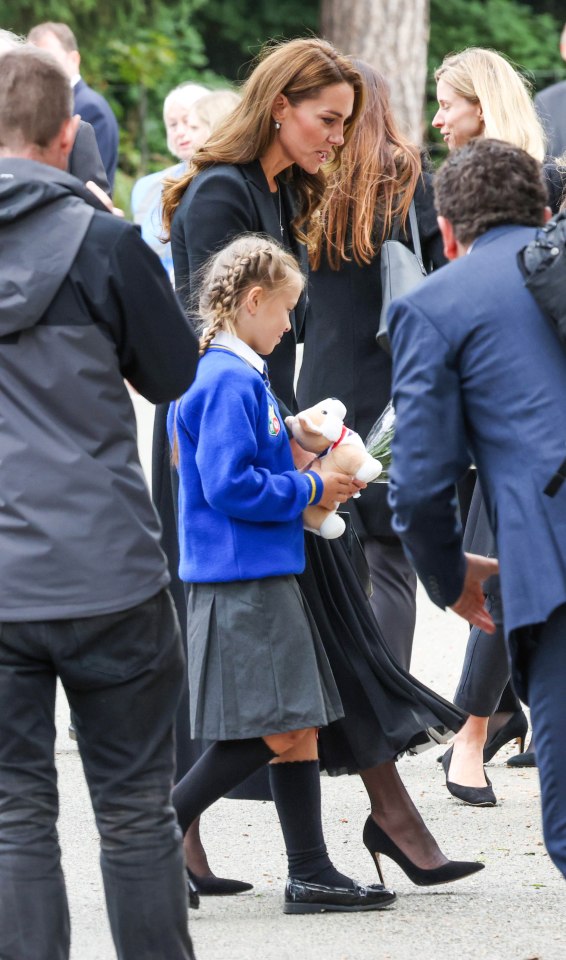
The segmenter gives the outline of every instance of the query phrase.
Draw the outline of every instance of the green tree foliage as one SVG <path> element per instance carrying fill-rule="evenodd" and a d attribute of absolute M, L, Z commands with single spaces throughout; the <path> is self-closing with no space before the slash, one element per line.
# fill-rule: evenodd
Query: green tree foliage
<path fill-rule="evenodd" d="M 201 79 L 206 82 L 218 80 L 208 69 L 203 40 L 194 25 L 195 10 L 207 0 L 47 0 L 4 0 L 2 26 L 25 36 L 35 23 L 51 20 L 66 22 L 76 34 L 81 52 L 81 71 L 86 80 L 109 99 L 116 113 L 121 128 L 120 167 L 135 176 L 149 167 L 160 167 L 170 162 L 166 149 L 162 120 L 162 102 L 168 90 L 184 80 Z"/>
<path fill-rule="evenodd" d="M 447 52 L 456 51 L 470 45 L 489 47 L 505 54 L 518 65 L 529 71 L 554 71 L 558 58 L 558 29 L 556 20 L 547 13 L 536 14 L 531 7 L 516 0 L 431 0 L 431 28 L 429 50 L 429 59 L 432 68 L 437 66 Z"/>
<path fill-rule="evenodd" d="M 319 0 L 262 0 L 208 0 L 196 11 L 194 24 L 204 38 L 210 68 L 217 73 L 235 80 L 245 78 L 246 68 L 255 57 L 264 43 L 271 38 L 290 38 L 319 32 Z"/>
<path fill-rule="evenodd" d="M 559 78 L 564 72 L 558 49 L 560 25 L 551 14 L 534 10 L 536 3 L 528 4 L 519 0 L 431 0 L 431 24 L 429 50 L 429 86 L 427 102 L 427 120 L 429 124 L 437 108 L 433 73 L 446 54 L 471 46 L 488 47 L 506 55 L 517 69 L 523 72 L 532 86 L 533 92 Z M 440 143 L 440 136 L 429 127 L 431 143 Z"/>

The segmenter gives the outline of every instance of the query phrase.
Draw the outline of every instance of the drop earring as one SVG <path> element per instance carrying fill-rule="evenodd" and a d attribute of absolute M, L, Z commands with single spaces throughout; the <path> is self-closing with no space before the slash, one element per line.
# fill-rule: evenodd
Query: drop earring
<path fill-rule="evenodd" d="M 279 131 L 281 127 L 281 123 L 279 121 L 275 121 L 275 128 L 278 132 Z"/>

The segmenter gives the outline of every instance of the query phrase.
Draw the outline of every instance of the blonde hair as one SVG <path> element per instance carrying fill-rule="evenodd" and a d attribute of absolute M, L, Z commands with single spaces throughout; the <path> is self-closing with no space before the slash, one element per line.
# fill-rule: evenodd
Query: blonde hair
<path fill-rule="evenodd" d="M 290 272 L 305 281 L 295 257 L 269 237 L 256 234 L 245 234 L 235 239 L 227 246 L 210 258 L 202 269 L 200 283 L 199 314 L 204 328 L 199 344 L 199 352 L 201 356 L 205 353 L 216 334 L 222 329 L 235 334 L 235 320 L 245 292 L 252 286 L 260 286 L 268 293 L 274 293 L 288 284 Z"/>
<path fill-rule="evenodd" d="M 173 101 L 179 103 L 188 109 L 194 106 L 197 101 L 210 93 L 209 89 L 193 81 L 185 81 L 169 91 L 165 97 L 163 104 L 163 117 L 165 123 L 165 115 L 167 108 Z"/>
<path fill-rule="evenodd" d="M 236 335 L 236 316 L 245 294 L 253 286 L 260 286 L 268 295 L 278 292 L 288 284 L 292 274 L 299 278 L 304 286 L 305 279 L 294 256 L 270 238 L 257 234 L 246 234 L 238 237 L 208 260 L 199 272 L 199 310 L 202 332 L 199 342 L 199 355 L 203 356 L 211 344 L 216 334 L 223 330 Z M 171 462 L 178 467 L 179 451 L 176 424 L 174 425 Z"/>
<path fill-rule="evenodd" d="M 391 110 L 388 85 L 384 77 L 365 61 L 353 60 L 363 79 L 366 95 L 365 106 L 348 145 L 343 152 L 341 169 L 332 176 L 319 219 L 314 222 L 310 236 L 311 264 L 315 270 L 319 267 L 323 248 L 331 269 L 338 270 L 342 261 L 354 260 L 359 265 L 371 263 L 378 249 L 390 233 L 394 216 L 404 226 L 421 170 L 419 150 L 399 130 Z M 379 223 L 379 232 L 376 231 L 376 219 Z"/>
<path fill-rule="evenodd" d="M 214 133 L 222 121 L 225 120 L 240 102 L 241 98 L 239 94 L 232 90 L 228 89 L 219 89 L 201 97 L 194 103 L 191 111 L 196 117 L 201 124 L 206 125 L 211 133 Z"/>
<path fill-rule="evenodd" d="M 489 49 L 470 47 L 456 54 L 447 56 L 435 73 L 435 80 L 444 79 L 458 94 L 471 102 L 480 104 L 483 115 L 485 137 L 500 140 L 522 148 L 541 163 L 545 158 L 545 136 L 532 101 L 528 83 L 501 54 Z"/>
<path fill-rule="evenodd" d="M 350 85 L 355 93 L 352 115 L 345 124 L 344 141 L 348 141 L 353 126 L 363 106 L 364 91 L 361 77 L 348 58 L 343 56 L 327 41 L 313 37 L 268 45 L 264 50 L 257 65 L 243 86 L 241 102 L 222 125 L 195 154 L 187 173 L 179 179 L 165 180 L 163 195 L 163 223 L 166 233 L 170 233 L 171 222 L 176 209 L 191 180 L 202 171 L 215 164 L 248 164 L 263 156 L 274 140 L 276 131 L 272 116 L 273 103 L 279 94 L 283 94 L 294 107 L 307 99 L 317 99 L 325 87 L 342 83 Z M 326 186 L 326 175 L 322 170 L 310 175 L 293 163 L 287 175 L 294 187 L 299 203 L 298 213 L 293 222 L 295 234 L 300 241 L 306 239 L 300 228 L 312 215 L 322 201 Z M 337 169 L 340 164 L 342 146 L 336 146 L 327 170 Z"/>

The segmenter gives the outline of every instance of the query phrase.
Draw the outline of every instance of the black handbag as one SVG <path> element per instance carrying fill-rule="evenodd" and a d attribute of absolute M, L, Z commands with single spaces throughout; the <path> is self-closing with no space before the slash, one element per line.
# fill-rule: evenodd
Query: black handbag
<path fill-rule="evenodd" d="M 551 324 L 562 344 L 566 347 L 566 212 L 561 212 L 537 232 L 536 238 L 519 251 L 517 258 L 526 286 Z"/>
<path fill-rule="evenodd" d="M 414 201 L 411 201 L 409 212 L 409 223 L 414 252 L 398 239 L 400 230 L 400 220 L 396 218 L 393 225 L 390 238 L 381 245 L 381 270 L 382 304 L 376 343 L 390 355 L 391 351 L 387 327 L 387 311 L 392 300 L 404 295 L 414 288 L 427 274 L 423 261 Z"/>

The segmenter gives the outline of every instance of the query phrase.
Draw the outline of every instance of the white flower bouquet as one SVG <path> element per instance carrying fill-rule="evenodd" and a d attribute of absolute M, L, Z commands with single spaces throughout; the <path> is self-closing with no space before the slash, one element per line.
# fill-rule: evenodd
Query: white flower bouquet
<path fill-rule="evenodd" d="M 391 399 L 380 416 L 370 430 L 365 441 L 365 447 L 369 454 L 382 464 L 382 471 L 377 479 L 371 482 L 382 483 L 388 483 L 392 459 L 391 448 L 395 431 L 396 417 Z"/>

